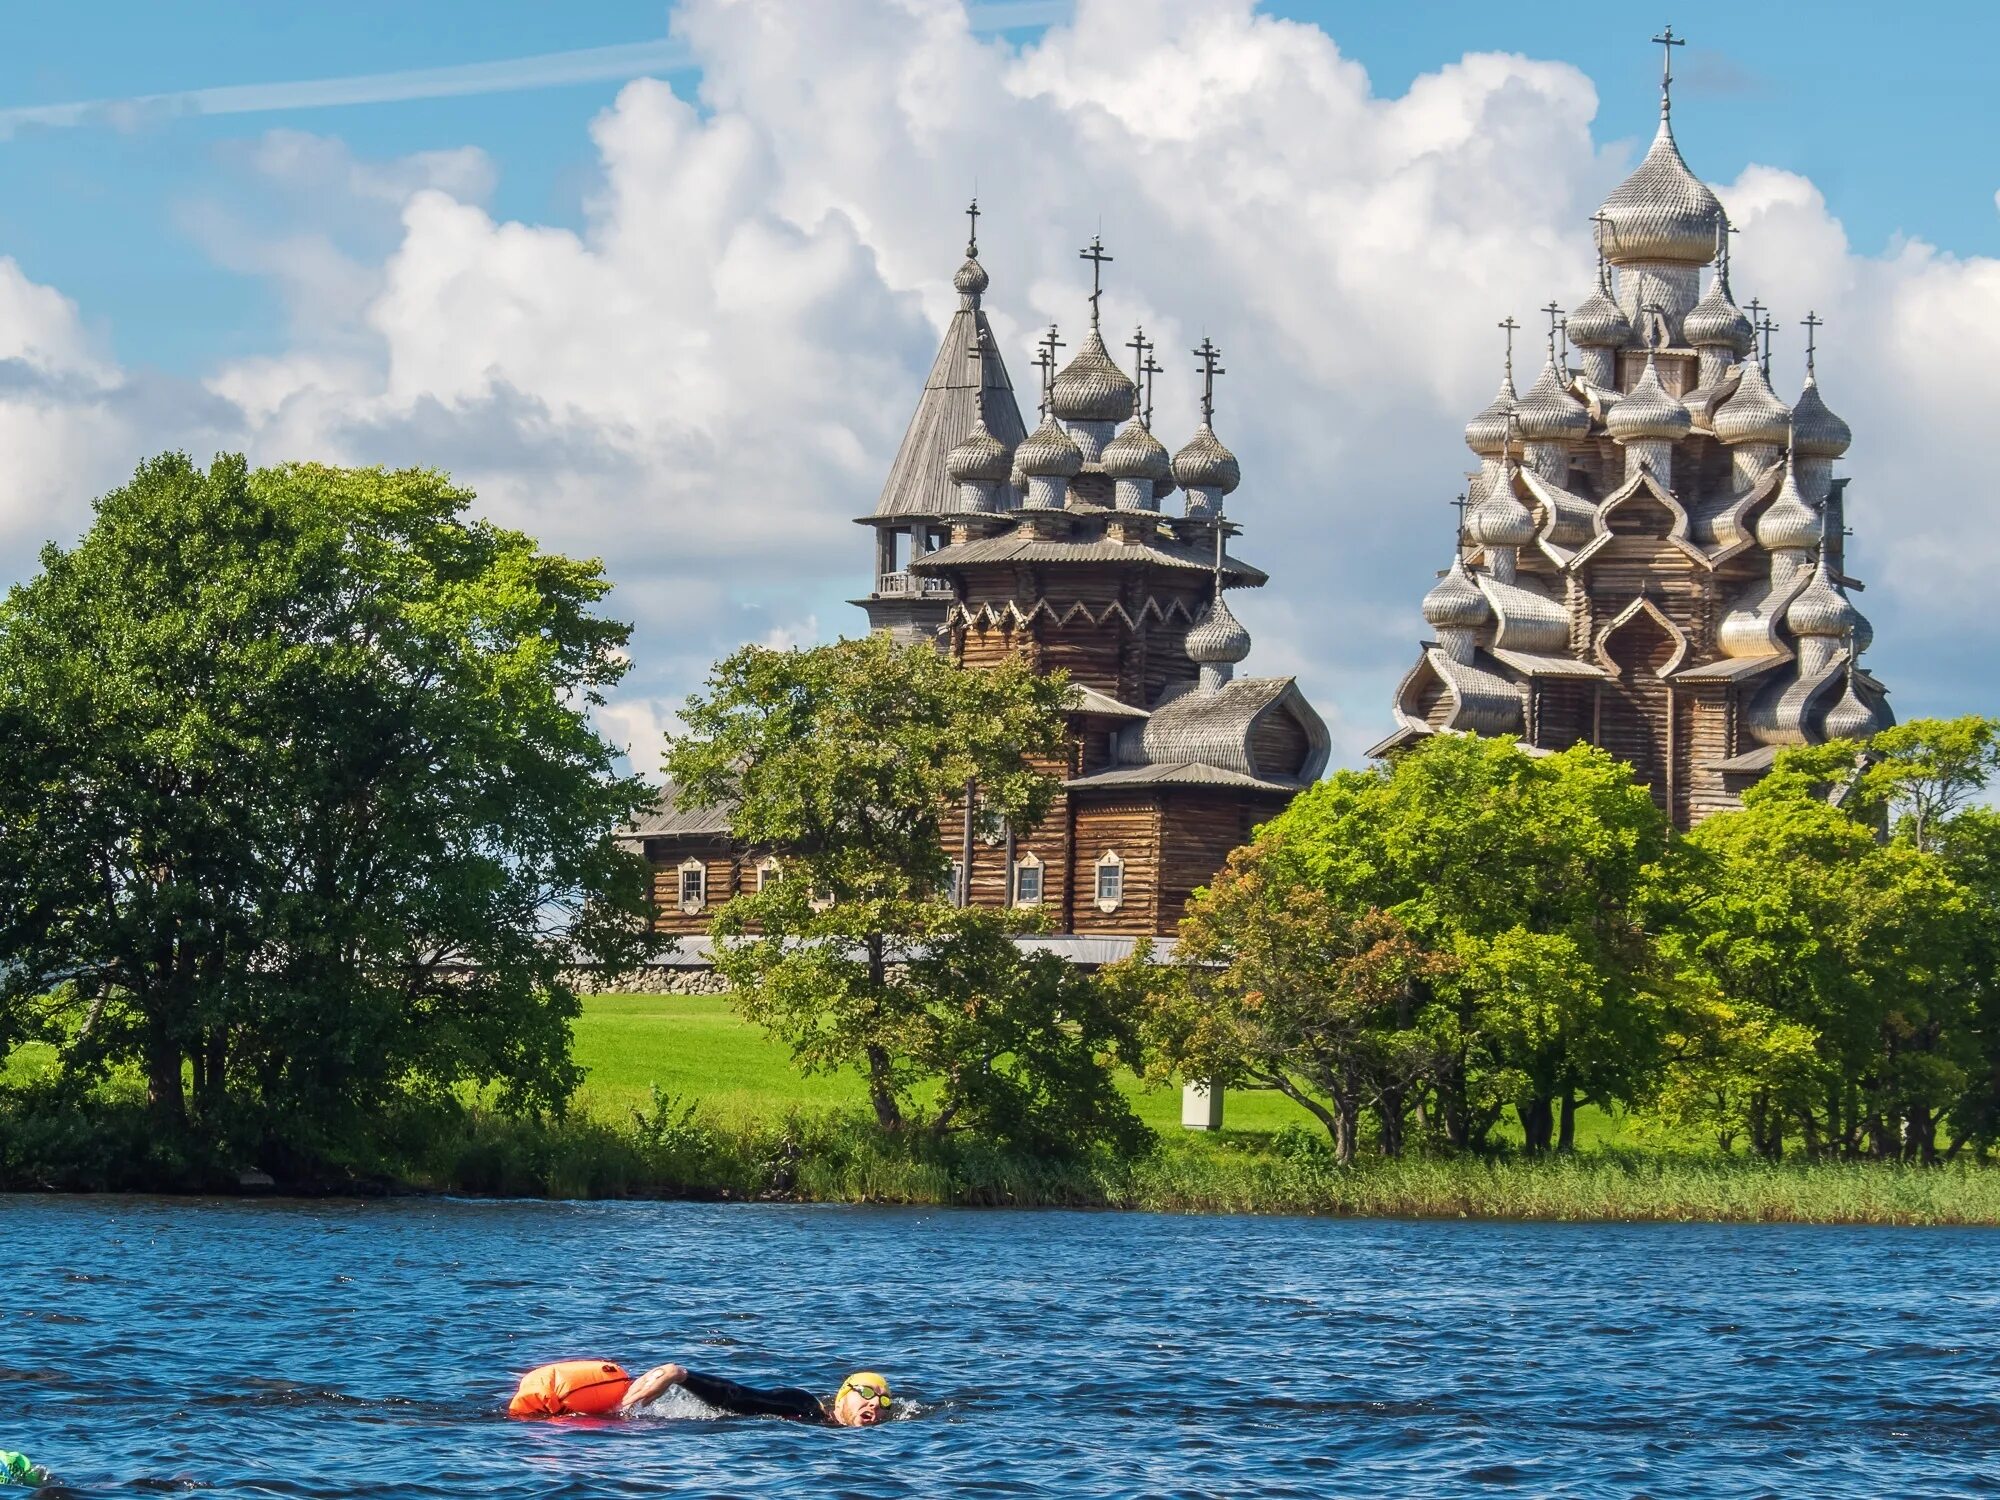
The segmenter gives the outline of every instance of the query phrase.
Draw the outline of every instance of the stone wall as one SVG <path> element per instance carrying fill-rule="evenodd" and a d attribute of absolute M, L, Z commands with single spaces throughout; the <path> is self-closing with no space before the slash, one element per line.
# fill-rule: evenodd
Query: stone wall
<path fill-rule="evenodd" d="M 564 977 L 582 994 L 636 994 L 715 995 L 727 993 L 729 988 L 721 975 L 706 967 L 650 965 L 616 976 L 608 976 L 600 970 L 589 969 L 569 971 Z"/>

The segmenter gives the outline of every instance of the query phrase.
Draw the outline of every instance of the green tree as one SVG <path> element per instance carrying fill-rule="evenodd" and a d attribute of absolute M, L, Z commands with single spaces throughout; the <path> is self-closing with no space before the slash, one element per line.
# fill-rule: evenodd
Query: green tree
<path fill-rule="evenodd" d="M 1789 1133 L 1808 1151 L 1933 1159 L 1938 1112 L 1960 1095 L 1965 1083 L 1962 1023 L 1971 904 L 1942 859 L 1906 838 L 1883 843 L 1855 798 L 1836 806 L 1813 793 L 1826 785 L 1787 755 L 1742 810 L 1714 817 L 1697 826 L 1676 916 L 1666 926 L 1662 945 L 1690 982 L 1719 1002 L 1728 1021 L 1723 1034 L 1685 1049 L 1705 1066 L 1739 1070 L 1708 1087 L 1724 1105 L 1715 1122 L 1724 1132 L 1739 1117 L 1755 1151 L 1776 1158 Z M 1668 1088 L 1685 1096 L 1690 1080 L 1669 1068 Z M 1800 1036 L 1812 1037 L 1811 1065 L 1799 1053 Z"/>
<path fill-rule="evenodd" d="M 2000 767 L 2000 720 L 1969 714 L 1955 719 L 1918 719 L 1880 731 L 1865 742 L 1837 740 L 1820 745 L 1789 748 L 1746 800 L 1811 797 L 1830 799 L 1858 821 L 1882 821 L 1923 851 L 1936 851 L 1945 840 L 1945 825 L 1986 787 Z"/>
<path fill-rule="evenodd" d="M 1533 757 L 1506 740 L 1440 735 L 1375 771 L 1341 773 L 1308 790 L 1258 835 L 1272 845 L 1279 872 L 1321 890 L 1351 920 L 1374 908 L 1394 917 L 1421 947 L 1449 961 L 1423 988 L 1414 1023 L 1426 1029 L 1438 1059 L 1433 1093 L 1445 1139 L 1456 1147 L 1480 1147 L 1510 1102 L 1518 1107 L 1530 1149 L 1573 1145 L 1576 1111 L 1586 1101 L 1609 1105 L 1634 1097 L 1664 1030 L 1651 945 L 1636 908 L 1649 873 L 1668 849 L 1668 823 L 1628 766 L 1587 745 Z"/>
<path fill-rule="evenodd" d="M 1213 1087 L 1276 1090 L 1300 1104 L 1327 1129 L 1340 1165 L 1354 1160 L 1363 1111 L 1379 1111 L 1386 1154 L 1399 1154 L 1406 1096 L 1429 1074 L 1432 1058 L 1425 1037 L 1410 1024 L 1418 983 L 1443 967 L 1437 957 L 1419 950 L 1395 919 L 1373 909 L 1351 918 L 1318 888 L 1285 878 L 1271 843 L 1262 839 L 1234 852 L 1225 868 L 1191 903 L 1171 965 L 1154 963 L 1148 950 L 1108 969 L 1107 982 L 1141 1018 L 1149 1074 L 1206 1079 Z"/>
<path fill-rule="evenodd" d="M 945 829 L 971 798 L 977 831 L 1030 830 L 1052 803 L 1056 782 L 1039 767 L 1061 765 L 1067 680 L 1033 673 L 1023 661 L 968 672 L 925 645 L 901 646 L 880 634 L 807 650 L 745 649 L 722 661 L 682 714 L 687 731 L 671 743 L 665 768 L 685 801 L 732 808 L 732 834 L 743 847 L 776 850 L 781 878 L 724 906 L 712 924 L 717 962 L 746 1014 L 785 1040 L 804 1069 L 859 1068 L 882 1127 L 903 1130 L 929 1088 L 935 1090 L 924 1125 L 935 1133 L 964 1128 L 1048 1150 L 1106 1136 L 1131 1142 L 1138 1128 L 1104 1065 L 1121 1029 L 1090 981 L 1051 957 L 1023 953 L 1013 942 L 1014 917 L 954 904 Z"/>
<path fill-rule="evenodd" d="M 558 1108 L 575 1086 L 567 1029 L 577 1003 L 563 971 L 580 961 L 627 962 L 639 941 L 644 871 L 609 835 L 643 793 L 587 724 L 587 707 L 620 675 L 626 628 L 592 611 L 609 587 L 597 565 L 539 552 L 530 538 L 467 518 L 468 494 L 437 473 L 288 466 L 251 472 L 240 457 L 220 457 L 207 472 L 170 453 L 97 502 L 93 527 L 75 548 L 47 547 L 39 576 L 9 593 L 0 614 L 0 950 L 14 959 L 0 986 L 0 1013 L 59 1045 L 67 1073 L 83 1080 L 126 1061 L 141 1068 L 164 1126 L 310 1148 L 406 1093 L 440 1096 L 461 1083 L 499 1083 L 510 1107 Z"/>

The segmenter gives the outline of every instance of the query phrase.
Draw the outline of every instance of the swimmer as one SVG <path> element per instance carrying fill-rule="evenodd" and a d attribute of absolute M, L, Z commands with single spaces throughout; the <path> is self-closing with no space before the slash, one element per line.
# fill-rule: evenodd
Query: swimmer
<path fill-rule="evenodd" d="M 886 1417 L 893 1402 L 886 1378 L 873 1372 L 858 1372 L 847 1377 L 830 1401 L 824 1401 L 800 1388 L 756 1389 L 717 1377 L 700 1374 L 670 1362 L 651 1369 L 634 1381 L 620 1404 L 623 1411 L 632 1411 L 657 1399 L 674 1385 L 686 1390 L 703 1403 L 733 1415 L 768 1416 L 814 1424 L 864 1427 L 876 1425 Z"/>
<path fill-rule="evenodd" d="M 35 1464 L 23 1454 L 6 1450 L 0 1450 L 0 1486 L 43 1486 L 52 1482 L 49 1471 Z"/>
<path fill-rule="evenodd" d="M 876 1425 L 887 1415 L 893 1401 L 887 1381 L 879 1374 L 861 1371 L 849 1376 L 829 1402 L 798 1388 L 758 1389 L 690 1371 L 677 1363 L 662 1364 L 633 1380 L 617 1364 L 604 1361 L 572 1361 L 540 1367 L 524 1376 L 508 1410 L 511 1416 L 625 1416 L 660 1398 L 670 1387 L 679 1386 L 707 1405 L 733 1415 L 766 1416 L 821 1425 L 860 1427 Z"/>

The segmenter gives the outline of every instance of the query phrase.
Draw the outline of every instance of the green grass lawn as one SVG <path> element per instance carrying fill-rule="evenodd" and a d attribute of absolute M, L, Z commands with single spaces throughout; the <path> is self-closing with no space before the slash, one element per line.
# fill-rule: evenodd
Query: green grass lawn
<path fill-rule="evenodd" d="M 574 1027 L 574 1056 L 587 1075 L 577 1104 L 593 1114 L 623 1120 L 630 1109 L 649 1103 L 651 1086 L 693 1103 L 722 1122 L 748 1124 L 778 1120 L 791 1110 L 866 1104 L 866 1090 L 858 1073 L 804 1077 L 795 1069 L 784 1046 L 736 1014 L 726 997 L 600 995 L 583 997 L 583 1013 Z M 1289 1099 L 1271 1092 L 1235 1091 L 1225 1098 L 1223 1133 L 1267 1134 L 1294 1122 L 1320 1128 L 1309 1114 Z M 1146 1089 L 1128 1073 L 1119 1083 L 1143 1121 L 1158 1131 L 1179 1129 L 1181 1100 L 1178 1088 Z M 1579 1147 L 1638 1144 L 1626 1120 L 1588 1107 L 1579 1115 Z M 1519 1142 L 1520 1131 L 1511 1114 L 1495 1135 Z"/>
<path fill-rule="evenodd" d="M 575 1104 L 586 1114 L 624 1124 L 633 1109 L 651 1104 L 651 1088 L 694 1104 L 719 1123 L 742 1127 L 777 1122 L 794 1110 L 815 1111 L 866 1104 L 866 1091 L 858 1072 L 805 1077 L 793 1066 L 787 1049 L 734 1011 L 726 996 L 599 995 L 586 997 L 573 1033 L 574 1055 L 586 1078 Z M 1317 1122 L 1292 1101 L 1272 1092 L 1232 1091 L 1225 1100 L 1223 1136 L 1264 1136 L 1294 1122 L 1318 1129 Z M 1141 1119 L 1158 1132 L 1179 1131 L 1181 1101 L 1178 1088 L 1146 1088 L 1126 1073 L 1119 1081 Z M 1579 1147 L 1677 1144 L 1640 1136 L 1625 1118 L 1587 1107 L 1579 1117 Z M 53 1049 L 30 1043 L 0 1061 L 0 1083 L 21 1084 L 49 1067 Z M 1511 1113 L 1494 1134 L 1518 1143 L 1520 1130 Z"/>

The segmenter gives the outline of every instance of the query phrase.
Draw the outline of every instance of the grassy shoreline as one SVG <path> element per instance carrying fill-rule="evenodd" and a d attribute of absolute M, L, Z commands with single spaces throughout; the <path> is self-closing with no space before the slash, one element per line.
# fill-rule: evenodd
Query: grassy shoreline
<path fill-rule="evenodd" d="M 131 1091 L 40 1115 L 0 1110 L 0 1189 L 235 1192 L 240 1166 L 265 1166 L 285 1191 L 854 1203 L 935 1207 L 1065 1207 L 1193 1214 L 1261 1214 L 1585 1222 L 1752 1222 L 1865 1225 L 2000 1226 L 2000 1170 L 1967 1163 L 1933 1170 L 1878 1163 L 1769 1163 L 1645 1138 L 1625 1119 L 1588 1118 L 1574 1156 L 1528 1159 L 1506 1149 L 1487 1157 L 1374 1159 L 1339 1169 L 1300 1109 L 1275 1095 L 1231 1095 L 1225 1131 L 1211 1135 L 1178 1128 L 1178 1092 L 1127 1087 L 1136 1109 L 1161 1137 L 1153 1153 L 1127 1161 L 1102 1153 L 1071 1162 L 1012 1155 L 980 1141 L 885 1135 L 866 1113 L 858 1077 L 798 1078 L 783 1050 L 713 997 L 591 997 L 576 1030 L 576 1054 L 588 1077 L 567 1119 L 512 1120 L 482 1109 L 410 1111 L 391 1122 L 375 1150 L 288 1173 L 281 1164 L 178 1160 L 161 1149 Z M 0 1071 L 17 1088 L 36 1074 L 35 1057 L 16 1054 Z"/>

